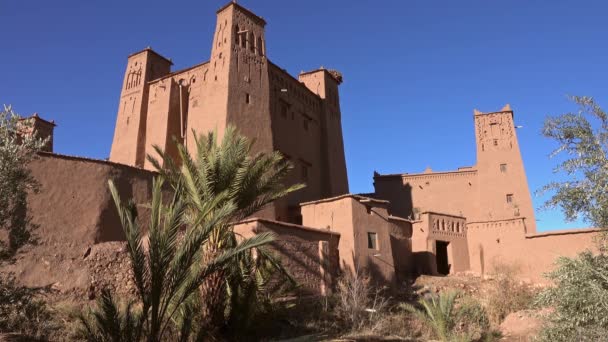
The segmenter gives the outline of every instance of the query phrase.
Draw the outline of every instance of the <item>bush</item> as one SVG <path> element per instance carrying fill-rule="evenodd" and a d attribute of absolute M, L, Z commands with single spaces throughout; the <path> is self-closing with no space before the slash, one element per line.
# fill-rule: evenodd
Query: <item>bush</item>
<path fill-rule="evenodd" d="M 18 333 L 34 339 L 38 339 L 46 337 L 54 330 L 59 328 L 53 321 L 45 302 L 36 299 L 34 291 L 25 287 L 18 286 L 13 277 L 0 277 L 0 332 L 5 333 Z"/>
<path fill-rule="evenodd" d="M 467 296 L 460 299 L 457 303 L 458 307 L 456 317 L 454 331 L 457 336 L 459 336 L 468 341 L 491 341 L 498 338 L 499 334 L 496 332 L 491 330 L 491 324 L 486 310 L 480 302 L 474 298 L 469 296 Z"/>
<path fill-rule="evenodd" d="M 603 254 L 595 255 L 588 251 L 580 254 L 574 258 L 563 257 L 558 259 L 556 269 L 546 276 L 554 282 L 555 286 L 548 288 L 539 295 L 536 301 L 537 305 L 553 307 L 554 311 L 549 316 L 547 322 L 540 335 L 540 339 L 544 341 L 596 341 L 608 336 L 608 256 Z"/>
<path fill-rule="evenodd" d="M 533 287 L 528 284 L 524 283 L 517 279 L 519 268 L 515 265 L 500 263 L 493 264 L 495 281 L 492 287 L 488 289 L 487 305 L 487 309 L 491 322 L 498 325 L 511 313 L 529 308 L 535 297 L 535 292 Z"/>
<path fill-rule="evenodd" d="M 343 324 L 343 328 L 349 331 L 359 331 L 366 329 L 373 331 L 377 329 L 378 325 L 381 320 L 377 319 L 388 310 L 388 300 L 382 294 L 382 289 L 374 288 L 370 285 L 368 280 L 364 275 L 357 273 L 352 274 L 348 273 L 339 280 L 336 293 L 336 304 L 334 310 L 337 317 Z"/>

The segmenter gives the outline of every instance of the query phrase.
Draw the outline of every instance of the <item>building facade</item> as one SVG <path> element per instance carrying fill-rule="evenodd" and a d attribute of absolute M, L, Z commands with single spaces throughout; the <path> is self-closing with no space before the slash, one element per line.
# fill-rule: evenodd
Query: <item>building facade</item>
<path fill-rule="evenodd" d="M 156 145 L 176 157 L 176 141 L 183 144 L 192 152 L 195 148 L 195 135 L 217 130 L 220 137 L 228 125 L 235 126 L 241 134 L 255 140 L 254 151 L 279 151 L 291 161 L 295 168 L 290 183 L 306 183 L 306 188 L 277 203 L 263 214 L 268 219 L 298 223 L 302 221 L 298 203 L 349 193 L 342 133 L 339 88 L 343 78 L 338 71 L 322 69 L 301 73 L 297 80 L 267 58 L 264 20 L 238 4 L 232 2 L 218 10 L 210 60 L 183 70 L 171 71 L 172 62 L 149 48 L 133 54 L 128 57 L 110 157 L 110 161 L 148 169 L 154 168 L 146 159 L 147 155 L 156 155 L 152 146 Z"/>

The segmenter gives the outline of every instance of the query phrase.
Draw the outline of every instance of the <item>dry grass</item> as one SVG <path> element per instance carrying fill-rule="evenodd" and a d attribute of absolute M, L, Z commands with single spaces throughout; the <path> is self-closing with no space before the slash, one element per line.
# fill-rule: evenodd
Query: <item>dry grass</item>
<path fill-rule="evenodd" d="M 493 270 L 494 280 L 488 288 L 485 298 L 486 307 L 492 324 L 497 326 L 511 313 L 523 310 L 530 308 L 537 293 L 537 290 L 529 284 L 517 279 L 520 269 L 518 265 L 498 262 L 493 263 Z"/>

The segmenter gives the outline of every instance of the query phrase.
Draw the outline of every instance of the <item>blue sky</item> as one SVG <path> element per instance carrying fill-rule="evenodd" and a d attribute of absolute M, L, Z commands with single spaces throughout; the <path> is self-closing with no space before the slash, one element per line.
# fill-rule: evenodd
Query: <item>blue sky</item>
<path fill-rule="evenodd" d="M 310 0 L 306 1 L 242 0 L 241 4 L 267 19 L 267 51 L 270 59 L 293 74 L 323 66 L 340 70 L 346 79 L 341 89 L 343 127 L 351 192 L 373 192 L 372 175 L 374 170 L 382 173 L 421 172 L 429 165 L 435 170 L 448 170 L 475 163 L 473 109 L 495 111 L 510 103 L 515 112 L 516 124 L 525 126 L 518 133 L 531 191 L 556 178 L 551 172 L 555 163 L 547 158 L 555 144 L 540 135 L 543 118 L 575 109 L 566 98 L 567 94 L 594 96 L 604 107 L 608 107 L 607 56 L 608 25 L 605 19 L 608 4 L 602 1 L 430 1 Z M 59 153 L 105 159 L 109 154 L 122 80 L 127 55 L 149 46 L 175 62 L 174 71 L 208 59 L 215 22 L 215 11 L 227 2 L 218 0 L 174 1 L 33 1 L 0 0 L 0 40 L 3 44 L 0 60 L 0 103 L 9 103 L 24 116 L 38 111 L 43 117 L 56 120 L 55 149 Z M 583 222 L 565 223 L 559 211 L 537 212 L 539 230 L 585 226 Z M 543 197 L 533 196 L 535 207 L 542 205 Z"/>

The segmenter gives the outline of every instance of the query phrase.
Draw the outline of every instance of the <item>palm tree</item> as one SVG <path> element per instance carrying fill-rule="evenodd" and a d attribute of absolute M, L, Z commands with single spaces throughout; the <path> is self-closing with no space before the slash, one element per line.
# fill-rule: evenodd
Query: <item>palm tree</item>
<path fill-rule="evenodd" d="M 153 183 L 152 201 L 150 207 L 150 220 L 147 240 L 149 248 L 144 248 L 145 238 L 137 219 L 137 211 L 132 201 L 124 205 L 113 182 L 108 182 L 126 237 L 134 281 L 137 291 L 137 302 L 128 304 L 122 310 L 108 291 L 102 293 L 97 310 L 91 313 L 92 318 L 80 317 L 83 324 L 82 334 L 90 341 L 146 341 L 155 342 L 175 337 L 178 341 L 202 340 L 205 330 L 196 331 L 194 322 L 196 313 L 193 303 L 200 287 L 208 278 L 251 249 L 260 247 L 273 241 L 272 234 L 262 233 L 233 245 L 209 258 L 201 248 L 211 240 L 218 226 L 224 226 L 226 221 L 235 216 L 236 206 L 229 198 L 228 191 L 201 199 L 195 216 L 186 208 L 183 189 L 176 188 L 173 196 L 166 206 L 162 202 L 163 179 L 155 179 Z"/>
<path fill-rule="evenodd" d="M 239 134 L 234 127 L 228 126 L 222 140 L 219 144 L 216 131 L 195 138 L 196 152 L 192 157 L 184 145 L 177 144 L 179 160 L 174 160 L 158 146 L 153 146 L 162 160 L 159 160 L 149 155 L 148 159 L 163 177 L 169 180 L 174 189 L 184 189 L 187 194 L 186 202 L 188 217 L 195 218 L 203 208 L 200 207 L 204 199 L 222 194 L 228 194 L 216 204 L 220 206 L 227 202 L 233 203 L 236 207 L 229 221 L 215 227 L 204 247 L 205 251 L 204 260 L 214 259 L 216 255 L 226 249 L 234 248 L 239 239 L 232 228 L 232 222 L 237 222 L 257 212 L 270 203 L 304 186 L 300 184 L 285 186 L 284 181 L 292 168 L 291 164 L 278 152 L 252 154 L 253 141 Z M 255 253 L 259 261 L 248 265 L 243 264 L 244 259 L 233 259 L 230 267 L 221 269 L 206 279 L 201 289 L 201 297 L 204 301 L 202 316 L 210 326 L 218 327 L 225 323 L 226 319 L 225 307 L 236 307 L 234 300 L 225 296 L 237 296 L 241 298 L 242 291 L 234 285 L 243 283 L 239 281 L 229 281 L 231 277 L 242 280 L 257 279 L 249 285 L 258 284 L 248 289 L 252 290 L 251 296 L 258 296 L 263 288 L 259 286 L 267 281 L 259 277 L 278 273 L 251 269 L 251 266 L 270 265 L 279 273 L 290 278 L 280 265 L 266 250 L 260 249 Z M 246 270 L 250 275 L 243 275 Z"/>
<path fill-rule="evenodd" d="M 436 335 L 441 341 L 450 341 L 452 338 L 452 331 L 454 327 L 456 315 L 455 308 L 455 300 L 457 296 L 457 292 L 445 292 L 436 297 L 434 296 L 429 299 L 420 299 L 418 303 L 420 307 L 416 307 L 408 304 L 403 304 L 403 307 L 421 321 L 430 327 Z"/>

